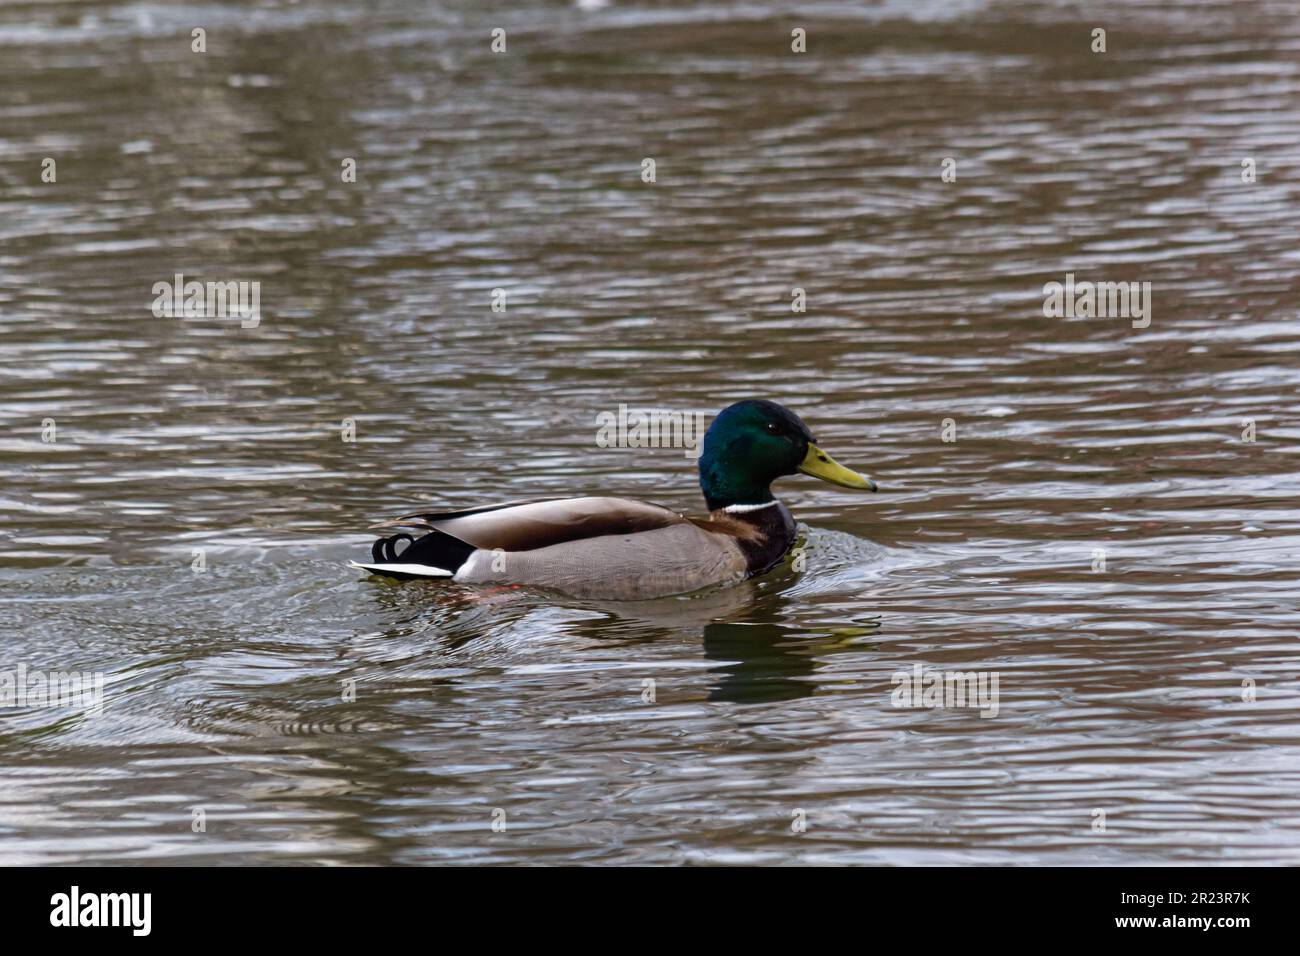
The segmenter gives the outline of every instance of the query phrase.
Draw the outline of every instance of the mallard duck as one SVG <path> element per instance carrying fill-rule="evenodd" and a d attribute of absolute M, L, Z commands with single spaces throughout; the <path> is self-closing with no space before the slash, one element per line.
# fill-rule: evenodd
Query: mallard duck
<path fill-rule="evenodd" d="M 374 542 L 371 563 L 350 566 L 394 578 L 449 578 L 459 583 L 525 585 L 555 589 L 580 598 L 638 600 L 674 595 L 761 575 L 780 563 L 796 541 L 796 525 L 789 509 L 771 495 L 772 481 L 798 472 L 847 488 L 877 491 L 874 481 L 837 463 L 816 445 L 809 429 L 797 415 L 773 401 L 749 400 L 732 404 L 717 415 L 705 435 L 698 464 L 700 485 L 710 514 L 705 518 L 687 517 L 657 505 L 616 497 L 573 497 L 518 500 L 457 511 L 411 514 L 377 527 L 398 531 Z"/>

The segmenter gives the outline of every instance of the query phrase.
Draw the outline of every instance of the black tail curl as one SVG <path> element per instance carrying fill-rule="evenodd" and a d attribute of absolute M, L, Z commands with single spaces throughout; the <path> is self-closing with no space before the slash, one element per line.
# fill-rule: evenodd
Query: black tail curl
<path fill-rule="evenodd" d="M 372 546 L 372 558 L 377 563 L 394 562 L 398 561 L 397 543 L 403 538 L 413 546 L 415 542 L 414 537 L 408 533 L 402 532 L 391 536 L 376 540 Z"/>
<path fill-rule="evenodd" d="M 454 574 L 475 550 L 473 546 L 440 531 L 431 531 L 417 540 L 410 533 L 402 532 L 375 541 L 372 546 L 372 556 L 375 563 L 399 563 L 419 564 L 444 569 Z M 398 544 L 404 539 L 408 544 L 401 552 L 397 550 Z"/>

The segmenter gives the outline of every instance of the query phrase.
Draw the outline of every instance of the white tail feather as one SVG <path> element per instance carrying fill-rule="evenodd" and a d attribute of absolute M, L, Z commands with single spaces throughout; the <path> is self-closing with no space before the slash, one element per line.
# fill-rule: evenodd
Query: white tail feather
<path fill-rule="evenodd" d="M 453 576 L 453 572 L 446 569 L 431 566 L 415 564 L 393 563 L 362 564 L 351 560 L 349 566 L 356 569 L 372 571 L 379 573 L 392 573 L 435 578 L 448 578 Z"/>

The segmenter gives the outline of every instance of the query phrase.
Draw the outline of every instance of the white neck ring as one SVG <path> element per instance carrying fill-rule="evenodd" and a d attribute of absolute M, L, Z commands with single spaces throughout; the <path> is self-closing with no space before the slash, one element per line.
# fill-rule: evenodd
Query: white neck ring
<path fill-rule="evenodd" d="M 721 509 L 725 513 L 734 514 L 751 512 L 775 506 L 780 503 L 775 499 L 769 502 L 757 504 L 734 504 Z"/>

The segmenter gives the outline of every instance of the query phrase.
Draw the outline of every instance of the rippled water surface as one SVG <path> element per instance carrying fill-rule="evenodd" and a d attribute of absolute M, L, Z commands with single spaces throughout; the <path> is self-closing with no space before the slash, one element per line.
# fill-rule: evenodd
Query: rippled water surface
<path fill-rule="evenodd" d="M 103 713 L 25 706 L 0 710 L 0 861 L 11 863 L 1151 863 L 1300 861 L 1300 357 L 1300 22 L 1291 3 L 907 2 L 777 3 L 262 3 L 22 3 L 0 8 L 0 667 L 104 672 Z M 807 533 L 807 562 L 728 591 L 639 605 L 593 604 L 528 593 L 368 580 L 344 565 L 368 553 L 368 525 L 415 509 L 547 494 L 620 493 L 699 513 L 693 462 L 679 449 L 599 449 L 595 416 L 622 404 L 706 413 L 750 395 L 788 403 L 836 456 L 880 480 L 876 497 L 791 478 L 780 489 Z M 174 276 L 261 282 L 262 320 L 155 318 L 152 286 Z M 1043 283 L 1082 279 L 1152 283 L 1150 327 L 1119 318 L 1043 318 Z M 999 713 L 892 707 L 893 675 L 916 667 L 998 675 Z M 791 29 L 803 26 L 809 52 L 791 53 Z M 1108 29 L 1107 53 L 1090 52 L 1095 26 Z M 489 51 L 492 28 L 506 29 L 506 53 Z"/>

